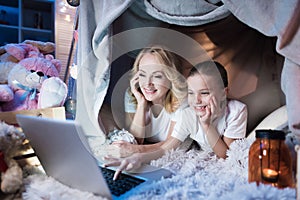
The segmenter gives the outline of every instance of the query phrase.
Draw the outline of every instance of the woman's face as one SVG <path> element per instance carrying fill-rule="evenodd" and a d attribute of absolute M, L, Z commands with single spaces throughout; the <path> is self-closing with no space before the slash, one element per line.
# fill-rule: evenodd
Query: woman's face
<path fill-rule="evenodd" d="M 219 110 L 221 106 L 221 102 L 225 100 L 226 97 L 224 89 L 221 89 L 221 87 L 217 85 L 217 81 L 211 76 L 196 74 L 195 75 L 188 77 L 187 81 L 188 87 L 188 102 L 191 108 L 193 108 L 196 113 L 197 116 L 201 117 L 205 115 L 207 110 L 206 107 L 211 104 L 209 103 L 212 101 L 212 97 L 215 97 L 216 101 L 216 105 Z"/>
<path fill-rule="evenodd" d="M 147 53 L 141 59 L 139 63 L 139 85 L 143 94 L 147 101 L 150 101 L 156 104 L 160 104 L 165 100 L 166 94 L 170 88 L 171 84 L 170 80 L 166 77 L 164 71 L 163 73 L 163 69 L 167 66 L 165 66 L 159 62 L 159 61 L 154 55 Z"/>

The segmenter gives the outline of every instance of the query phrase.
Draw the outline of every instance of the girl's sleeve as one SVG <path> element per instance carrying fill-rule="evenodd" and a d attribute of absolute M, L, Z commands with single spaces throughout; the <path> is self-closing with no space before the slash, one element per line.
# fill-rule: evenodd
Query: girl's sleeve
<path fill-rule="evenodd" d="M 175 125 L 172 133 L 171 136 L 181 141 L 182 143 L 191 133 L 195 132 L 196 134 L 197 126 L 197 119 L 195 114 L 192 109 L 191 110 L 188 106 L 187 108 L 180 110 L 175 115 L 173 120 L 177 122 L 176 123 Z"/>
<path fill-rule="evenodd" d="M 247 119 L 248 112 L 247 111 L 247 106 L 244 104 L 240 102 L 236 101 L 229 107 L 230 111 L 230 113 L 228 116 L 227 126 L 223 135 L 229 138 L 237 139 L 244 138 L 246 137 Z"/>

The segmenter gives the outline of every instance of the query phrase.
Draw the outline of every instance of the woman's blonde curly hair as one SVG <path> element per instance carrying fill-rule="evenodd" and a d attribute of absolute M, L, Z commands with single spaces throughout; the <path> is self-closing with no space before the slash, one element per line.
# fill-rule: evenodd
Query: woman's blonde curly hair
<path fill-rule="evenodd" d="M 166 49 L 161 46 L 153 46 L 142 49 L 136 58 L 133 67 L 131 71 L 131 77 L 139 71 L 139 65 L 140 61 L 145 54 L 151 54 L 155 56 L 161 63 L 165 67 L 163 70 L 164 74 L 171 83 L 171 87 L 167 93 L 164 106 L 165 110 L 170 113 L 176 111 L 180 105 L 187 95 L 187 85 L 186 80 L 180 72 L 181 70 L 181 62 L 177 55 Z M 136 103 L 135 97 L 131 94 L 133 97 L 133 102 Z"/>

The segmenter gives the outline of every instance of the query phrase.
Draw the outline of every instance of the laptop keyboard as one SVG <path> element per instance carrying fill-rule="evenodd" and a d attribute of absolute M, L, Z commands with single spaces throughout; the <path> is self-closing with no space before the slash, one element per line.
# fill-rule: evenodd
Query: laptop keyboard
<path fill-rule="evenodd" d="M 115 171 L 104 167 L 100 167 L 102 171 L 103 176 L 105 179 L 112 194 L 116 196 L 120 196 L 121 195 L 140 184 L 144 182 L 145 182 L 145 180 L 122 173 L 118 176 L 118 179 L 114 181 L 113 178 Z"/>

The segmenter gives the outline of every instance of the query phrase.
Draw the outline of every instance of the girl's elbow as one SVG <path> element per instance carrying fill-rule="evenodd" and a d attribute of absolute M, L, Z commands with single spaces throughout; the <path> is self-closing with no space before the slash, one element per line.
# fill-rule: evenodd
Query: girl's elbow
<path fill-rule="evenodd" d="M 216 155 L 218 156 L 216 157 L 226 159 L 227 157 L 226 153 L 220 153 Z"/>

